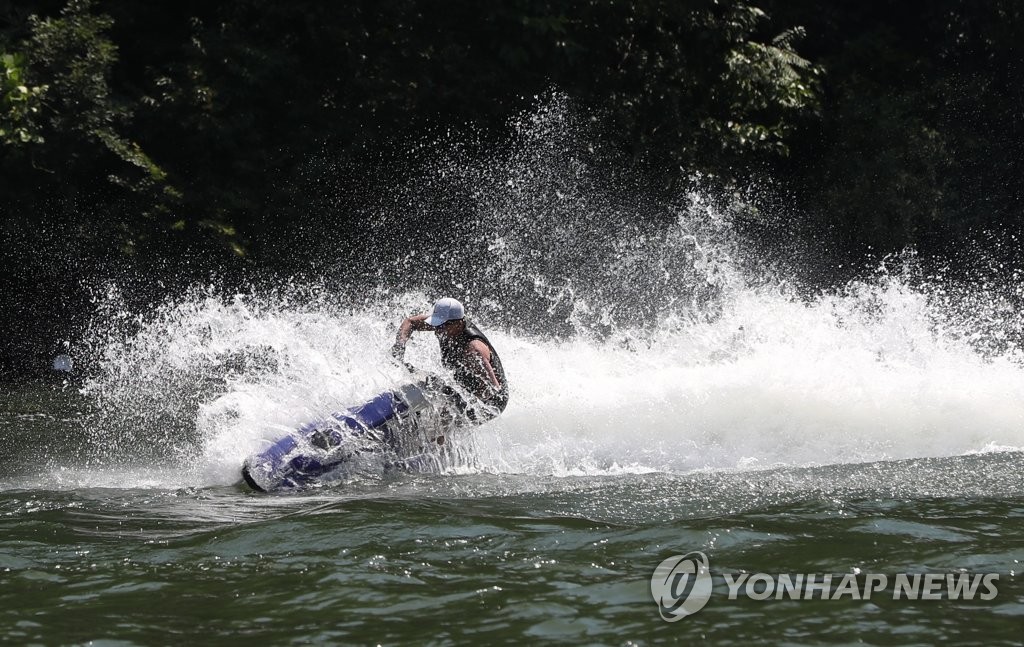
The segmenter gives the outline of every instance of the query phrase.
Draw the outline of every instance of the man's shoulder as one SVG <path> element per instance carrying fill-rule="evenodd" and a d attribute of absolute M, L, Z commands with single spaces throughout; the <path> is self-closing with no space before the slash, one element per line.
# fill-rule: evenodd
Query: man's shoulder
<path fill-rule="evenodd" d="M 486 343 L 482 340 L 478 338 L 474 338 L 469 341 L 468 348 L 482 355 L 488 356 L 490 353 L 490 349 Z"/>

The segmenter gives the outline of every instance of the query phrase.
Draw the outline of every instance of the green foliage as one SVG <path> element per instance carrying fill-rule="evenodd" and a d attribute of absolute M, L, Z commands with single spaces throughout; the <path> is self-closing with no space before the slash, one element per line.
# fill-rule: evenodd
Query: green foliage
<path fill-rule="evenodd" d="M 108 180 L 118 185 L 141 193 L 167 180 L 167 174 L 138 145 L 123 134 L 131 119 L 131 109 L 127 103 L 117 98 L 110 84 L 113 67 L 117 61 L 117 48 L 107 35 L 114 22 L 109 16 L 93 14 L 91 0 L 71 0 L 57 18 L 29 17 L 30 38 L 21 44 L 20 60 L 27 63 L 23 75 L 40 90 L 38 105 L 33 106 L 38 116 L 32 143 L 39 145 L 32 152 L 34 163 L 61 176 L 80 173 L 82 169 L 68 168 L 69 162 L 109 168 Z M 145 175 L 141 177 L 115 165 L 103 164 L 103 152 L 112 154 L 120 161 L 144 171 Z M 74 182 L 77 178 L 72 175 L 64 180 Z"/>
<path fill-rule="evenodd" d="M 800 123 L 788 141 L 794 152 L 791 162 L 779 167 L 779 175 L 811 217 L 800 225 L 806 235 L 831 242 L 837 265 L 855 262 L 868 249 L 880 255 L 913 246 L 924 252 L 957 248 L 958 242 L 989 228 L 1012 234 L 1021 231 L 1019 178 L 1024 160 L 1024 121 L 1019 108 L 1024 102 L 1024 71 L 1016 45 L 1024 28 L 1024 7 L 1010 0 L 975 3 L 945 0 L 920 8 L 896 3 L 834 7 L 812 2 L 778 2 L 772 10 L 783 21 L 799 19 L 809 34 L 803 50 L 823 69 L 820 120 Z"/>
<path fill-rule="evenodd" d="M 764 13 L 743 0 L 511 0 L 494 4 L 468 0 L 323 1 L 234 0 L 206 3 L 141 3 L 134 0 L 28 0 L 0 7 L 0 47 L 3 77 L 0 87 L 0 171 L 5 181 L 2 257 L 17 287 L 43 276 L 35 303 L 49 300 L 44 294 L 88 266 L 123 262 L 180 265 L 196 257 L 195 269 L 270 263 L 292 269 L 306 254 L 308 240 L 330 240 L 340 247 L 363 211 L 340 204 L 335 196 L 367 191 L 363 161 L 372 157 L 401 183 L 408 143 L 447 129 L 470 129 L 498 139 L 534 98 L 555 88 L 608 121 L 608 141 L 670 180 L 700 169 L 727 179 L 746 163 L 783 155 L 796 117 L 814 112 L 816 68 L 796 54 L 791 23 L 776 27 Z M 355 171 L 319 184 L 304 175 L 314 157 Z"/>
<path fill-rule="evenodd" d="M 32 150 L 32 163 L 63 184 L 96 186 L 93 171 L 130 196 L 133 210 L 115 228 L 132 238 L 127 251 L 172 232 L 185 245 L 212 234 L 234 255 L 248 255 L 250 238 L 267 243 L 303 229 L 309 197 L 297 190 L 294 175 L 310 154 L 328 145 L 339 159 L 358 157 L 366 149 L 385 150 L 432 129 L 477 125 L 496 133 L 536 95 L 555 87 L 611 119 L 610 138 L 620 147 L 679 177 L 698 169 L 727 177 L 748 160 L 784 156 L 793 118 L 815 110 L 817 69 L 794 52 L 795 29 L 773 40 L 758 36 L 770 23 L 764 12 L 737 0 L 679 2 L 662 0 L 628 3 L 520 0 L 492 5 L 468 0 L 331 4 L 312 1 L 234 0 L 202 7 L 146 6 L 124 0 L 108 0 L 101 15 L 87 0 L 72 0 L 57 18 L 30 18 L 29 36 L 21 46 L 32 78 L 50 87 L 37 130 L 47 143 Z M 347 224 L 344 215 L 333 223 L 342 234 Z"/>
<path fill-rule="evenodd" d="M 880 253 L 997 224 L 1024 230 L 1019 218 L 1024 152 L 1024 66 L 1020 65 L 1018 35 L 1024 32 L 1024 7 L 1013 0 L 980 3 L 940 0 L 924 8 L 892 2 L 826 5 L 808 0 L 510 0 L 418 0 L 323 2 L 319 0 L 228 0 L 206 3 L 143 3 L 126 0 L 25 0 L 0 6 L 0 173 L 6 182 L 1 207 L 24 217 L 4 219 L 0 248 L 8 266 L 29 267 L 21 249 L 50 249 L 48 239 L 14 243 L 13 233 L 56 231 L 80 243 L 82 259 L 118 256 L 177 260 L 194 255 L 230 264 L 275 261 L 289 268 L 311 239 L 343 240 L 362 211 L 345 208 L 328 192 L 352 194 L 368 190 L 359 172 L 369 156 L 399 178 L 409 143 L 448 129 L 469 129 L 500 140 L 512 118 L 554 88 L 607 123 L 606 141 L 669 184 L 698 170 L 724 184 L 744 181 L 750 169 L 773 174 L 810 216 L 798 225 L 854 256 L 870 245 Z M 307 178 L 312 157 L 353 171 L 350 177 Z M 54 267 L 46 251 L 37 254 L 39 266 Z"/>
<path fill-rule="evenodd" d="M 26 57 L 31 63 L 30 73 L 33 77 L 48 80 L 52 90 L 47 105 L 47 118 L 50 128 L 56 131 L 81 133 L 88 137 L 102 131 L 109 131 L 126 120 L 128 112 L 125 107 L 112 99 L 109 81 L 111 69 L 117 58 L 117 48 L 106 35 L 113 22 L 108 16 L 98 16 L 90 13 L 91 3 L 87 0 L 72 0 L 62 11 L 60 17 L 43 19 L 32 15 L 28 21 L 33 36 L 23 45 Z"/>
<path fill-rule="evenodd" d="M 756 150 L 767 150 L 787 154 L 786 137 L 794 130 L 794 124 L 785 118 L 786 115 L 814 111 L 818 108 L 818 92 L 816 78 L 821 70 L 799 55 L 792 49 L 793 40 L 804 32 L 801 28 L 792 28 L 774 38 L 771 43 L 742 42 L 727 55 L 727 70 L 723 78 L 725 91 L 733 118 L 723 125 L 720 121 L 709 120 L 702 124 L 721 140 L 723 146 L 741 150 L 746 147 Z"/>
<path fill-rule="evenodd" d="M 580 18 L 568 39 L 584 56 L 587 75 L 575 83 L 564 83 L 555 75 L 557 85 L 609 112 L 620 125 L 625 145 L 671 168 L 708 171 L 728 177 L 738 165 L 787 154 L 785 139 L 792 130 L 792 120 L 817 109 L 817 68 L 798 55 L 793 46 L 800 29 L 786 29 L 776 39 L 762 40 L 759 35 L 770 22 L 766 13 L 744 2 L 674 2 L 652 0 L 635 3 L 588 3 L 591 13 Z"/>
<path fill-rule="evenodd" d="M 12 54 L 2 53 L 0 57 L 0 143 L 7 146 L 26 146 L 45 142 L 38 123 L 42 101 L 48 89 L 46 85 L 27 85 L 24 55 L 17 53 Z"/>
<path fill-rule="evenodd" d="M 980 180 L 988 158 L 1014 169 L 1020 156 L 999 142 L 1019 133 L 1022 75 L 1011 66 L 1022 10 L 1010 0 L 997 0 L 982 7 L 944 0 L 925 11 L 876 6 L 822 7 L 810 1 L 738 0 L 513 0 L 501 3 L 455 0 L 325 3 L 317 1 L 232 0 L 202 5 L 72 0 L 55 16 L 51 0 L 35 0 L 6 16 L 11 28 L 0 34 L 0 132 L 5 176 L 19 179 L 11 199 L 32 202 L 39 193 L 120 206 L 102 227 L 132 251 L 177 240 L 182 250 L 209 238 L 232 256 L 260 257 L 262 247 L 287 248 L 290 236 L 325 224 L 299 174 L 306 160 L 326 149 L 341 162 L 359 160 L 366 150 L 386 151 L 433 130 L 479 126 L 481 132 L 498 134 L 537 95 L 556 88 L 608 120 L 607 139 L 671 181 L 698 170 L 727 182 L 742 179 L 746 168 L 775 169 L 820 210 L 821 223 L 875 248 L 898 248 L 941 226 Z M 342 236 L 353 214 L 336 213 L 329 223 Z M 991 221 L 982 209 L 970 208 L 962 223 Z M 998 114 L 995 122 L 965 116 Z"/>

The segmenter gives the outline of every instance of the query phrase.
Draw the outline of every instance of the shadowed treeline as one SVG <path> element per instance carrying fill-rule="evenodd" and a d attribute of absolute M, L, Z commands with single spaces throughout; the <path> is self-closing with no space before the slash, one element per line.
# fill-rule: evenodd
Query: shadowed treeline
<path fill-rule="evenodd" d="M 785 231 L 812 240 L 829 254 L 820 267 L 850 266 L 867 252 L 882 254 L 911 245 L 933 252 L 988 228 L 1013 235 L 1019 228 L 1019 171 L 1024 124 L 1019 44 L 1023 12 L 1010 0 L 980 3 L 946 0 L 915 8 L 896 2 L 857 3 L 823 9 L 813 2 L 668 1 L 622 2 L 568 1 L 482 3 L 467 1 L 332 2 L 251 0 L 161 2 L 28 0 L 0 5 L 0 286 L 6 294 L 0 327 L 5 343 L 0 359 L 7 370 L 48 355 L 80 325 L 94 279 L 119 273 L 163 281 L 162 290 L 217 270 L 230 282 L 266 270 L 290 273 L 311 269 L 310 257 L 344 257 L 358 243 L 349 236 L 373 211 L 363 207 L 381 190 L 408 180 L 429 148 L 416 145 L 452 130 L 471 133 L 481 146 L 504 141 L 511 118 L 537 104 L 536 96 L 559 91 L 593 119 L 618 164 L 667 194 L 699 172 L 708 184 L 729 189 L 771 177 L 773 189 L 751 205 L 751 220 L 786 218 Z"/>

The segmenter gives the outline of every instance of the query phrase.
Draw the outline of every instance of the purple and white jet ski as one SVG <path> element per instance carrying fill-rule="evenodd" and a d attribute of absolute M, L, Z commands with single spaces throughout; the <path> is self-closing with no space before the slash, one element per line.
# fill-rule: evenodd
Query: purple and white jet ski
<path fill-rule="evenodd" d="M 445 434 L 463 424 L 453 403 L 453 390 L 436 377 L 429 375 L 419 381 L 384 392 L 365 403 L 333 414 L 324 419 L 308 423 L 275 441 L 270 446 L 246 459 L 241 470 L 244 481 L 255 490 L 265 492 L 302 488 L 343 479 L 361 464 L 371 462 L 386 469 L 393 468 L 409 471 L 428 471 L 437 465 L 439 452 L 445 443 Z"/>

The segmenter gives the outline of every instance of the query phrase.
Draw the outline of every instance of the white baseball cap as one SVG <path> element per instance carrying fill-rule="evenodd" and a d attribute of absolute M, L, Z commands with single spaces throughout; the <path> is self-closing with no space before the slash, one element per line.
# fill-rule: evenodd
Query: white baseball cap
<path fill-rule="evenodd" d="M 464 318 L 465 314 L 464 306 L 457 300 L 453 298 L 447 297 L 435 302 L 431 316 L 425 321 L 429 326 L 437 327 L 450 320 L 459 320 Z"/>

